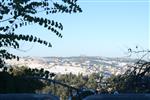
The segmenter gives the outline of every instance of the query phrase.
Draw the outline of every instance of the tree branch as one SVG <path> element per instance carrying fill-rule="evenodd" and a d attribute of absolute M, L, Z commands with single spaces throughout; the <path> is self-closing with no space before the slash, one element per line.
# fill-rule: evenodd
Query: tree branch
<path fill-rule="evenodd" d="M 0 21 L 0 23 L 3 22 L 7 21 L 11 19 L 14 19 L 12 18 L 14 17 L 10 18 Z"/>

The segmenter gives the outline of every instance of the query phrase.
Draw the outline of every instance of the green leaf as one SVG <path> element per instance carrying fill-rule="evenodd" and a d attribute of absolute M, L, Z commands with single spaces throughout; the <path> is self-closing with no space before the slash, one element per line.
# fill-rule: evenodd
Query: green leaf
<path fill-rule="evenodd" d="M 0 27 L 0 30 L 3 30 L 4 28 L 5 27 Z"/>
<path fill-rule="evenodd" d="M 14 21 L 15 20 L 10 20 L 9 22 L 11 25 Z"/>
<path fill-rule="evenodd" d="M 15 24 L 15 28 L 18 28 L 18 26 L 19 25 Z"/>
<path fill-rule="evenodd" d="M 2 17 L 4 16 L 0 16 L 0 19 L 4 18 Z"/>

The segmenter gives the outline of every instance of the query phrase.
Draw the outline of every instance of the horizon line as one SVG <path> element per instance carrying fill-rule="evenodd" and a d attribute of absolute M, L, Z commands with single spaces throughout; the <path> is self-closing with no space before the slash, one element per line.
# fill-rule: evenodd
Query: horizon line
<path fill-rule="evenodd" d="M 20 56 L 20 58 L 27 57 L 42 57 L 40 58 L 47 57 L 100 57 L 113 58 L 131 58 L 133 57 L 125 56 L 119 56 L 121 57 L 115 56 L 96 56 L 92 55 L 94 56 L 89 55 L 81 56 L 83 55 L 79 56 L 81 55 L 77 56 Z"/>

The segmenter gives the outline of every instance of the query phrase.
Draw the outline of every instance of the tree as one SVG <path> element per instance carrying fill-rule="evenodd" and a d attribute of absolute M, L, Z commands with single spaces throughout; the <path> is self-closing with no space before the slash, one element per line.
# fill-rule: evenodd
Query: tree
<path fill-rule="evenodd" d="M 131 56 L 133 54 L 137 54 L 142 53 L 142 55 L 139 60 L 137 60 L 135 64 L 131 65 L 128 66 L 128 70 L 123 74 L 118 76 L 113 76 L 107 79 L 107 88 L 112 88 L 112 91 L 115 91 L 116 90 L 120 92 L 133 93 L 150 93 L 150 88 L 149 90 L 150 84 L 150 62 L 143 59 L 147 54 L 149 54 L 150 51 L 148 50 L 134 50 L 130 48 L 128 50 Z M 138 48 L 136 45 L 136 49 Z"/>
<path fill-rule="evenodd" d="M 50 78 L 52 73 L 51 73 L 48 71 L 41 68 L 42 69 L 32 69 L 25 66 L 20 67 L 16 66 L 11 67 L 13 68 L 10 67 L 6 70 L 2 70 L 4 71 L 0 72 L 0 93 L 19 93 L 23 92 L 30 93 L 36 93 L 34 92 L 42 90 L 45 86 L 49 85 L 49 82 L 42 80 L 36 78 L 36 77 L 45 78 Z"/>
<path fill-rule="evenodd" d="M 4 1 L 6 0 L 1 0 L 0 3 L 0 25 L 1 23 L 0 30 L 0 68 L 2 68 L 5 64 L 5 59 L 15 59 L 19 60 L 19 57 L 15 55 L 8 52 L 6 48 L 10 47 L 15 49 L 19 49 L 19 42 L 17 41 L 21 41 L 34 42 L 39 43 L 49 47 L 52 47 L 51 43 L 47 41 L 43 40 L 38 37 L 32 35 L 16 34 L 15 31 L 17 29 L 20 27 L 23 27 L 28 25 L 31 23 L 40 25 L 49 30 L 53 33 L 55 33 L 58 37 L 62 38 L 62 34 L 58 31 L 61 30 L 63 30 L 63 26 L 62 23 L 42 17 L 38 17 L 36 14 L 40 12 L 44 12 L 46 15 L 58 13 L 69 13 L 69 14 L 78 12 L 82 12 L 81 8 L 77 4 L 77 0 L 62 0 L 62 2 L 59 1 L 59 3 L 55 1 L 51 0 L 10 0 Z"/>

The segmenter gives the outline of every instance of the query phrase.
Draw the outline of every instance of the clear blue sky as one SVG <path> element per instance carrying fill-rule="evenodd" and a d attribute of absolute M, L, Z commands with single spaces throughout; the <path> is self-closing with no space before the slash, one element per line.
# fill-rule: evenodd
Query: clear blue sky
<path fill-rule="evenodd" d="M 124 52 L 129 48 L 133 48 L 137 45 L 142 49 L 149 49 L 149 24 L 150 20 L 149 11 L 150 7 L 149 6 L 149 0 L 93 0 L 78 0 L 78 3 L 82 9 L 84 13 L 72 14 L 62 14 L 50 15 L 46 18 L 54 19 L 58 21 L 63 23 L 65 29 L 62 31 L 63 37 L 62 39 L 57 37 L 55 34 L 37 25 L 31 25 L 17 30 L 16 32 L 19 33 L 27 34 L 31 33 L 49 41 L 52 43 L 53 47 L 49 48 L 39 44 L 31 43 L 26 44 L 21 42 L 20 49 L 28 51 L 26 52 L 15 51 L 15 54 L 25 56 L 77 56 L 82 55 L 95 56 L 99 56 L 120 57 L 125 56 Z M 39 15 L 42 16 L 42 14 Z"/>

